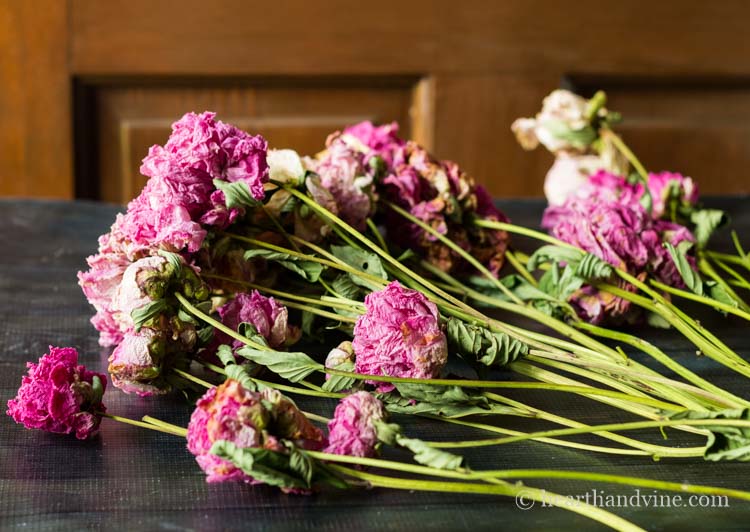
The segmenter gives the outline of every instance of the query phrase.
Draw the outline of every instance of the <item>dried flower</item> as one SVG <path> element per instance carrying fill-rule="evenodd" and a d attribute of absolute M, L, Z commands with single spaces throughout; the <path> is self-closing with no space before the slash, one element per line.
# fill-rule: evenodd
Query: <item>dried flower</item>
<path fill-rule="evenodd" d="M 73 348 L 57 348 L 50 345 L 49 353 L 42 356 L 37 363 L 27 362 L 28 374 L 22 378 L 22 383 L 15 398 L 8 401 L 8 413 L 17 423 L 21 423 L 30 429 L 40 429 L 48 432 L 67 434 L 74 433 L 78 439 L 87 439 L 97 435 L 102 413 L 106 410 L 101 400 L 106 384 L 106 376 L 88 370 L 83 366 L 78 364 L 78 352 Z"/>
<path fill-rule="evenodd" d="M 325 367 L 330 368 L 334 368 L 346 362 L 354 362 L 354 349 L 351 341 L 343 341 L 336 347 L 331 350 L 327 356 L 325 362 Z"/>
<path fill-rule="evenodd" d="M 371 121 L 364 121 L 349 127 L 344 130 L 344 139 L 349 143 L 354 143 L 356 148 L 367 153 L 368 157 L 378 157 L 389 167 L 392 165 L 395 152 L 405 144 L 404 140 L 398 137 L 399 126 L 395 121 L 390 124 L 378 126 L 373 125 Z"/>
<path fill-rule="evenodd" d="M 542 109 L 534 119 L 524 118 L 516 120 L 511 127 L 522 147 L 528 150 L 534 149 L 541 142 L 548 150 L 556 154 L 561 151 L 579 152 L 583 147 L 572 143 L 563 133 L 579 131 L 590 125 L 587 115 L 588 104 L 587 100 L 567 90 L 555 90 L 544 99 Z"/>
<path fill-rule="evenodd" d="M 492 273 L 497 274 L 504 262 L 505 251 L 509 240 L 506 232 L 474 227 L 466 221 L 473 217 L 480 217 L 488 220 L 507 221 L 506 217 L 495 208 L 486 190 L 451 161 L 438 161 L 417 144 L 411 141 L 397 151 L 392 172 L 382 182 L 380 188 L 383 196 L 404 209 L 440 234 L 445 236 L 471 254 L 487 267 Z M 388 235 L 396 244 L 414 251 L 445 272 L 459 273 L 471 270 L 467 262 L 431 234 L 391 210 L 386 210 L 384 221 Z"/>
<path fill-rule="evenodd" d="M 329 435 L 329 444 L 325 452 L 342 455 L 360 457 L 376 457 L 376 446 L 378 442 L 376 422 L 385 419 L 386 413 L 382 402 L 368 392 L 361 391 L 349 395 L 341 399 L 335 410 L 333 419 L 328 423 Z"/>
<path fill-rule="evenodd" d="M 561 205 L 587 183 L 590 177 L 603 167 L 604 163 L 598 155 L 576 155 L 562 152 L 557 156 L 554 163 L 546 175 L 544 186 L 544 192 L 549 205 L 557 206 Z"/>
<path fill-rule="evenodd" d="M 327 141 L 327 149 L 316 159 L 307 159 L 308 169 L 313 171 L 320 176 L 320 185 L 329 192 L 336 204 L 336 210 L 342 219 L 359 230 L 364 230 L 366 220 L 374 210 L 372 187 L 372 177 L 366 173 L 363 163 L 363 154 L 353 149 L 346 144 L 339 134 L 332 134 Z"/>
<path fill-rule="evenodd" d="M 168 393 L 171 387 L 164 378 L 168 336 L 162 331 L 145 327 L 136 332 L 132 330 L 125 333 L 122 340 L 109 357 L 109 365 L 108 369 L 114 386 L 127 393 L 132 393 L 142 396 L 148 396 Z"/>
<path fill-rule="evenodd" d="M 447 361 L 448 352 L 446 338 L 441 329 L 437 307 L 418 291 L 404 288 L 395 280 L 385 288 L 367 295 L 365 299 L 366 312 L 358 318 L 354 331 L 353 347 L 356 354 L 355 368 L 358 373 L 423 379 L 437 377 Z M 395 387 L 389 384 L 371 382 L 381 391 L 390 391 Z"/>
<path fill-rule="evenodd" d="M 210 453 L 213 442 L 228 441 L 241 448 L 262 448 L 283 453 L 286 449 L 281 439 L 292 440 L 296 445 L 305 449 L 319 450 L 325 447 L 325 437 L 321 431 L 312 425 L 291 402 L 273 390 L 269 390 L 259 393 L 246 390 L 239 382 L 229 379 L 219 386 L 209 389 L 203 397 L 199 399 L 188 426 L 188 448 L 207 475 L 207 482 L 240 481 L 256 484 L 260 482 L 247 475 L 230 462 Z"/>
<path fill-rule="evenodd" d="M 257 331 L 268 343 L 270 347 L 275 348 L 294 344 L 300 337 L 299 329 L 288 324 L 288 310 L 285 306 L 278 304 L 274 298 L 264 296 L 255 290 L 250 293 L 240 293 L 233 299 L 224 305 L 218 308 L 222 323 L 233 330 L 237 330 L 241 323 L 251 323 Z M 233 343 L 234 349 L 245 345 L 237 340 L 232 340 L 228 335 L 216 330 L 216 336 L 219 343 Z"/>
<path fill-rule="evenodd" d="M 669 212 L 670 208 L 689 207 L 694 207 L 697 203 L 699 199 L 699 192 L 697 184 L 689 177 L 685 177 L 678 173 L 666 172 L 648 174 L 648 186 L 652 200 L 652 214 L 654 218 L 672 218 L 674 214 Z"/>

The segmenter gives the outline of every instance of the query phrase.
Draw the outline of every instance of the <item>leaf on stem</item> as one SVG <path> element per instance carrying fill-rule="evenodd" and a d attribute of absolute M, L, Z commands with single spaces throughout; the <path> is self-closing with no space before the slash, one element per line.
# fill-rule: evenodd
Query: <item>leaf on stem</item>
<path fill-rule="evenodd" d="M 714 231 L 728 222 L 728 217 L 724 211 L 713 209 L 701 209 L 690 212 L 690 221 L 693 225 L 693 233 L 696 239 L 696 242 L 699 249 L 704 249 Z"/>
<path fill-rule="evenodd" d="M 168 308 L 167 302 L 163 299 L 152 301 L 139 308 L 135 309 L 131 312 L 131 318 L 133 319 L 135 331 L 138 331 L 147 323 L 157 317 Z"/>
<path fill-rule="evenodd" d="M 328 377 L 322 386 L 322 389 L 329 392 L 339 392 L 352 389 L 357 384 L 357 380 L 351 377 L 338 375 L 329 375 Z M 354 372 L 355 368 L 354 364 L 351 360 L 347 360 L 337 365 L 333 369 L 349 372 Z"/>
<path fill-rule="evenodd" d="M 214 178 L 213 183 L 215 187 L 223 192 L 225 197 L 225 203 L 228 208 L 241 207 L 255 207 L 261 205 L 261 202 L 255 199 L 252 195 L 246 182 L 242 181 L 230 182 Z"/>
<path fill-rule="evenodd" d="M 308 473 L 307 464 L 302 463 L 299 457 L 295 457 L 295 464 L 292 466 L 292 456 L 261 448 L 241 448 L 228 441 L 221 440 L 213 443 L 210 453 L 230 462 L 245 473 L 255 479 L 269 485 L 289 489 L 295 488 L 300 489 L 309 489 L 311 485 L 312 473 Z"/>
<path fill-rule="evenodd" d="M 429 467 L 447 470 L 457 470 L 463 466 L 464 458 L 430 446 L 421 440 L 403 436 L 401 427 L 393 423 L 387 423 L 383 421 L 377 421 L 375 422 L 378 439 L 387 445 L 403 447 L 411 451 L 416 462 Z"/>
<path fill-rule="evenodd" d="M 706 449 L 704 453 L 704 459 L 711 461 L 731 460 L 742 461 L 750 461 L 750 428 L 738 427 L 724 427 L 720 425 L 709 425 L 711 426 L 700 427 L 710 432 Z M 750 420 L 750 409 L 744 408 L 742 409 L 729 409 L 716 412 L 699 411 L 684 411 L 672 414 L 668 419 L 715 419 L 738 420 Z"/>
<path fill-rule="evenodd" d="M 317 282 L 326 266 L 317 262 L 308 260 L 295 256 L 286 253 L 263 249 L 252 249 L 246 251 L 244 255 L 245 260 L 250 260 L 257 257 L 263 258 L 277 263 L 283 267 L 298 274 L 304 279 L 312 283 Z"/>
<path fill-rule="evenodd" d="M 692 247 L 694 243 L 687 241 L 681 241 L 677 247 L 666 241 L 663 245 L 668 252 L 687 288 L 694 293 L 700 295 L 704 295 L 703 284 L 700 274 L 694 270 L 687 257 L 687 253 Z"/>
<path fill-rule="evenodd" d="M 273 372 L 292 382 L 299 382 L 315 371 L 323 370 L 324 366 L 314 360 L 304 353 L 300 352 L 285 352 L 270 350 L 259 350 L 246 346 L 236 351 L 236 354 L 254 362 L 269 369 Z"/>
<path fill-rule="evenodd" d="M 345 246 L 331 245 L 330 249 L 333 255 L 353 268 L 364 273 L 387 280 L 388 276 L 380 257 L 375 253 L 355 248 L 351 246 Z M 352 282 L 357 285 L 372 289 L 378 289 L 381 288 L 370 281 L 362 278 L 354 274 L 348 274 Z"/>
<path fill-rule="evenodd" d="M 459 319 L 452 317 L 447 320 L 446 334 L 449 346 L 470 363 L 479 363 L 487 366 L 502 367 L 528 353 L 529 349 L 528 345 L 504 333 L 493 332 L 484 327 L 469 324 Z"/>

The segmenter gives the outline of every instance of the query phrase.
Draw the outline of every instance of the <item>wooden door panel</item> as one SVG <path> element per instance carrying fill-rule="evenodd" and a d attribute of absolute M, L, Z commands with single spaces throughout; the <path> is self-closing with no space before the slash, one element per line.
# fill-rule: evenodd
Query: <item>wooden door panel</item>
<path fill-rule="evenodd" d="M 425 115 L 414 110 L 415 103 L 413 96 L 416 80 L 392 80 L 380 80 L 372 86 L 363 86 L 358 82 L 347 87 L 345 83 L 330 87 L 322 86 L 316 81 L 307 84 L 301 80 L 289 86 L 280 82 L 255 85 L 249 83 L 224 87 L 164 87 L 146 85 L 142 87 L 103 85 L 94 88 L 95 94 L 98 136 L 101 140 L 98 147 L 92 146 L 92 152 L 98 150 L 101 198 L 107 201 L 122 203 L 136 196 L 147 179 L 140 175 L 139 167 L 151 144 L 164 144 L 170 133 L 170 125 L 187 111 L 211 110 L 217 112 L 219 118 L 250 132 L 266 137 L 271 147 L 295 149 L 302 154 L 313 154 L 323 149 L 327 135 L 348 125 L 366 119 L 380 122 L 396 120 L 401 124 L 405 135 L 411 135 L 413 117 Z"/>

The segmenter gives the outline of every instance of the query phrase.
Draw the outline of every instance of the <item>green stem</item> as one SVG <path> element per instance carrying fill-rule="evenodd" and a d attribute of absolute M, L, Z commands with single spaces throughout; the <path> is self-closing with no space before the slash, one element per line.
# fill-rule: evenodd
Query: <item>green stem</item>
<path fill-rule="evenodd" d="M 154 418 L 147 415 L 143 416 L 142 420 L 147 423 L 154 426 L 159 427 L 175 435 L 186 437 L 188 432 L 186 428 L 176 425 Z"/>
<path fill-rule="evenodd" d="M 556 506 L 587 517 L 620 532 L 644 532 L 641 528 L 613 514 L 591 505 L 581 502 L 571 505 L 568 498 L 551 492 L 526 486 L 509 484 L 495 485 L 480 484 L 476 483 L 444 482 L 393 478 L 360 471 L 350 468 L 334 465 L 328 466 L 341 474 L 367 481 L 373 486 L 412 491 L 416 490 L 455 493 L 466 493 L 496 495 L 514 497 L 524 502 L 533 500 L 551 506 Z"/>
<path fill-rule="evenodd" d="M 607 454 L 625 455 L 634 456 L 653 456 L 652 452 L 645 451 L 637 449 L 625 449 L 608 447 L 586 444 L 565 440 L 550 438 L 533 438 L 534 441 L 565 447 Z M 428 415 L 422 415 L 422 417 L 438 420 L 444 422 L 468 427 L 489 432 L 513 436 L 528 434 L 528 433 L 476 422 L 466 421 L 462 419 Z"/>
<path fill-rule="evenodd" d="M 533 286 L 536 287 L 538 286 L 538 282 L 525 267 L 521 264 L 520 260 L 516 257 L 514 252 L 510 249 L 506 249 L 505 255 L 509 262 L 518 273 L 528 282 Z"/>
<path fill-rule="evenodd" d="M 307 312 L 336 321 L 351 323 L 356 323 L 357 319 L 353 317 L 334 313 L 323 310 L 319 308 L 286 300 L 285 299 L 277 298 L 278 302 L 290 308 L 293 308 Z"/>
<path fill-rule="evenodd" d="M 621 152 L 635 169 L 645 184 L 648 184 L 648 173 L 644 167 L 629 147 L 624 142 L 620 136 L 610 129 L 606 128 L 602 128 L 600 131 L 600 135 L 611 140 L 613 145 Z M 646 186 L 644 193 L 648 193 L 648 189 Z"/>
<path fill-rule="evenodd" d="M 375 237 L 378 242 L 380 246 L 385 252 L 390 253 L 387 244 L 384 239 L 377 227 L 370 217 L 366 217 L 366 223 L 368 227 Z"/>
<path fill-rule="evenodd" d="M 726 293 L 735 300 L 742 310 L 746 311 L 750 310 L 750 308 L 746 302 L 734 291 L 714 269 L 708 260 L 701 256 L 698 257 L 698 265 L 699 271 L 712 279 L 725 290 Z"/>
<path fill-rule="evenodd" d="M 655 280 L 651 280 L 649 284 L 665 292 L 709 306 L 720 311 L 738 316 L 746 320 L 750 321 L 750 313 L 741 309 L 714 299 L 693 293 L 688 291 L 675 288 Z"/>
<path fill-rule="evenodd" d="M 162 427 L 139 421 L 123 417 L 101 412 L 98 412 L 98 415 L 123 423 L 148 429 L 170 434 L 178 436 L 183 436 L 183 434 Z"/>
<path fill-rule="evenodd" d="M 724 427 L 750 428 L 750 421 L 744 420 L 722 419 L 683 419 L 681 420 L 665 420 L 616 423 L 597 425 L 580 428 L 556 429 L 503 438 L 457 442 L 434 442 L 433 446 L 444 448 L 455 448 L 497 445 L 516 442 L 543 437 L 553 437 L 615 431 L 625 431 L 655 428 L 659 429 L 680 426 L 691 426 L 704 428 L 713 426 Z M 672 448 L 675 453 L 671 456 L 690 457 L 702 456 L 706 447 L 696 447 L 694 448 Z"/>
<path fill-rule="evenodd" d="M 598 336 L 623 342 L 634 347 L 647 354 L 694 385 L 716 396 L 712 401 L 719 406 L 734 408 L 750 406 L 750 402 L 736 396 L 709 382 L 673 360 L 660 349 L 645 340 L 623 332 L 608 329 L 585 322 L 576 322 L 574 326 L 578 327 Z"/>
<path fill-rule="evenodd" d="M 177 368 L 173 368 L 173 372 L 179 375 L 188 380 L 206 388 L 209 389 L 214 387 L 214 385 L 195 376 L 189 373 L 184 371 Z"/>
<path fill-rule="evenodd" d="M 725 262 L 745 267 L 750 272 L 750 259 L 747 259 L 729 254 L 711 251 L 706 251 L 706 254 L 710 257 L 714 259 L 718 259 Z"/>
<path fill-rule="evenodd" d="M 460 256 L 475 268 L 497 288 L 512 301 L 519 305 L 523 306 L 522 300 L 501 282 L 480 262 L 450 239 L 430 226 L 396 205 L 388 201 L 384 201 L 384 204 L 406 219 L 437 239 Z"/>
<path fill-rule="evenodd" d="M 205 272 L 201 272 L 201 277 L 210 279 L 214 279 L 240 285 L 270 295 L 302 302 L 304 303 L 319 304 L 321 300 L 316 298 L 303 296 L 267 287 L 254 283 L 235 279 L 228 277 Z M 337 302 L 332 300 L 326 300 L 327 306 L 340 309 L 349 310 L 351 306 L 349 304 Z"/>
<path fill-rule="evenodd" d="M 741 288 L 750 289 L 750 283 L 736 270 L 720 260 L 715 259 L 711 259 L 723 270 L 729 274 L 734 279 L 729 279 L 727 282 L 730 284 L 741 287 Z"/>

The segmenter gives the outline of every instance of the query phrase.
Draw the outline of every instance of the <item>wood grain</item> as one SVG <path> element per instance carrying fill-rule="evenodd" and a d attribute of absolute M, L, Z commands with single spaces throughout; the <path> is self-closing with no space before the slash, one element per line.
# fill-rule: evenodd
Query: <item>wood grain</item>
<path fill-rule="evenodd" d="M 426 121 L 427 111 L 419 110 L 412 100 L 413 79 L 375 79 L 368 84 L 338 80 L 328 86 L 302 79 L 259 82 L 239 81 L 212 87 L 155 87 L 101 86 L 96 89 L 98 128 L 101 138 L 99 150 L 100 193 L 103 200 L 122 203 L 133 198 L 147 181 L 139 172 L 141 161 L 152 144 L 164 144 L 170 133 L 170 125 L 188 110 L 217 112 L 220 119 L 267 138 L 271 147 L 296 149 L 302 154 L 312 155 L 324 148 L 327 135 L 350 124 L 363 120 L 382 122 L 396 120 L 401 123 L 404 135 L 410 135 L 412 124 Z"/>
<path fill-rule="evenodd" d="M 73 198 L 72 135 L 70 89 L 67 64 L 67 6 L 65 2 L 54 0 L 13 0 L 0 3 L 0 71 L 3 75 L 0 90 L 0 195 L 12 195 L 62 197 Z"/>

